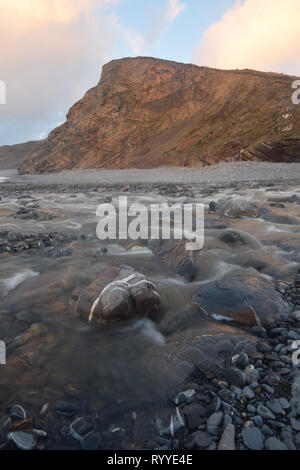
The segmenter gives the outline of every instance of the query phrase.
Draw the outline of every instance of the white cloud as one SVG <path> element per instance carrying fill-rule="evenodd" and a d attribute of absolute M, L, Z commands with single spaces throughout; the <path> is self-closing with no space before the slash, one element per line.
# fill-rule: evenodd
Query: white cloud
<path fill-rule="evenodd" d="M 179 14 L 183 12 L 187 5 L 179 0 L 167 0 L 159 11 L 156 11 L 152 25 L 148 33 L 143 35 L 131 30 L 123 30 L 123 34 L 136 55 L 141 55 L 142 53 L 146 53 L 149 48 L 158 44 L 161 38 L 166 32 L 169 26 L 176 18 Z"/>
<path fill-rule="evenodd" d="M 7 105 L 0 108 L 0 144 L 23 140 L 27 135 L 38 136 L 61 120 L 70 106 L 82 96 L 84 92 L 98 81 L 103 63 L 111 58 L 117 31 L 108 9 L 109 6 L 119 4 L 121 0 L 0 0 L 0 64 L 0 79 L 5 81 L 7 90 Z"/>
<path fill-rule="evenodd" d="M 206 31 L 202 43 L 196 51 L 194 57 L 194 62 L 200 65 L 205 65 L 220 68 L 249 68 L 266 71 L 284 72 L 290 74 L 300 75 L 300 0 L 246 0 L 237 2 L 233 8 L 227 11 L 221 20 L 213 25 Z"/>
<path fill-rule="evenodd" d="M 131 47 L 134 55 L 146 54 L 159 44 L 161 38 L 169 26 L 186 7 L 182 0 L 161 0 L 161 8 L 155 11 L 152 20 L 148 18 L 150 25 L 148 33 L 142 34 L 122 25 L 122 21 L 110 7 L 127 0 L 0 0 L 0 80 L 5 81 L 7 92 L 7 104 L 0 107 L 0 144 L 14 143 L 42 136 L 65 119 L 65 115 L 71 105 L 99 80 L 102 65 L 113 57 L 116 41 L 122 39 Z"/>
<path fill-rule="evenodd" d="M 173 22 L 178 15 L 182 12 L 183 12 L 186 7 L 186 4 L 181 2 L 180 0 L 168 0 L 166 8 L 166 15 L 170 22 Z"/>
<path fill-rule="evenodd" d="M 135 55 L 140 55 L 144 49 L 145 47 L 145 37 L 141 34 L 140 34 L 133 30 L 124 30 L 124 34 L 126 39 L 132 50 Z"/>

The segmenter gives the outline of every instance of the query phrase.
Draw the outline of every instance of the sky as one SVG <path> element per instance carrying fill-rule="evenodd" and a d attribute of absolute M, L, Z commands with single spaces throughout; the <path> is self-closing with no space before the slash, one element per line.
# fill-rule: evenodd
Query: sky
<path fill-rule="evenodd" d="M 87 90 L 99 82 L 102 65 L 111 60 L 124 57 L 148 56 L 225 69 L 247 68 L 284 73 L 300 77 L 300 0 L 69 0 L 0 0 L 0 145 L 11 144 L 45 138 L 50 131 L 65 120 L 69 108 L 84 95 Z M 6 91 L 5 104 L 2 96 L 4 83 Z"/>

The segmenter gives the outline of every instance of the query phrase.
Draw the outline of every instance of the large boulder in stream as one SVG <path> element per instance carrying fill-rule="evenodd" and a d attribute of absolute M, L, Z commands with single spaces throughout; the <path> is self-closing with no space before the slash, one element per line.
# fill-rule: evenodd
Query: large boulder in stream
<path fill-rule="evenodd" d="M 201 312 L 217 320 L 231 319 L 244 324 L 255 325 L 257 324 L 265 326 L 282 320 L 286 320 L 292 309 L 291 305 L 283 299 L 279 292 L 277 291 L 273 282 L 260 277 L 251 277 L 249 278 L 228 278 L 211 282 L 199 288 L 192 296 L 192 304 L 196 305 Z"/>
<path fill-rule="evenodd" d="M 160 304 L 160 297 L 154 284 L 143 275 L 126 266 L 119 267 L 110 267 L 104 270 L 95 281 L 82 291 L 75 290 L 72 294 L 72 299 L 75 305 L 75 313 L 89 322 L 99 326 L 107 326 L 118 322 L 147 317 L 153 314 L 157 311 Z"/>

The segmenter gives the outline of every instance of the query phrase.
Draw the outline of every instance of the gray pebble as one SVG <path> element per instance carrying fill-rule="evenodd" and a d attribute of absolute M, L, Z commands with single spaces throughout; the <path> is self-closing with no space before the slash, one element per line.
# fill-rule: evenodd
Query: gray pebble
<path fill-rule="evenodd" d="M 219 429 L 219 427 L 222 421 L 223 417 L 224 416 L 222 411 L 220 411 L 213 414 L 208 418 L 207 423 L 207 430 L 210 434 L 214 435 L 218 435 Z"/>
<path fill-rule="evenodd" d="M 266 440 L 265 445 L 265 449 L 268 450 L 288 450 L 288 447 L 283 443 L 281 441 L 274 437 L 270 437 Z"/>
<path fill-rule="evenodd" d="M 264 447 L 264 441 L 263 436 L 259 428 L 255 427 L 248 427 L 243 429 L 242 434 L 243 441 L 246 447 L 251 450 L 262 450 Z"/>
<path fill-rule="evenodd" d="M 275 415 L 266 407 L 262 405 L 259 405 L 257 408 L 257 412 L 262 418 L 269 419 L 275 419 Z"/>

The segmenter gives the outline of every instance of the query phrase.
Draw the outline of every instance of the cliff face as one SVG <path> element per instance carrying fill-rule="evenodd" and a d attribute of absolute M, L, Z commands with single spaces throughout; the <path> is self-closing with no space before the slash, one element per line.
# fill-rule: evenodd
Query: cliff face
<path fill-rule="evenodd" d="M 281 161 L 300 161 L 300 106 L 293 105 L 291 99 L 293 77 L 270 73 L 255 72 L 250 70 L 236 71 L 225 71 L 149 58 L 138 58 L 113 61 L 104 66 L 99 84 L 87 92 L 85 96 L 70 109 L 65 123 L 50 133 L 49 137 L 30 153 L 19 169 L 23 172 L 52 172 L 65 169 L 108 168 L 150 168 L 164 165 L 191 166 L 210 164 L 229 159 Z"/>
<path fill-rule="evenodd" d="M 15 169 L 23 163 L 24 159 L 30 156 L 37 148 L 41 142 L 37 141 L 30 141 L 30 142 L 14 145 L 8 145 L 0 147 L 0 170 Z"/>

